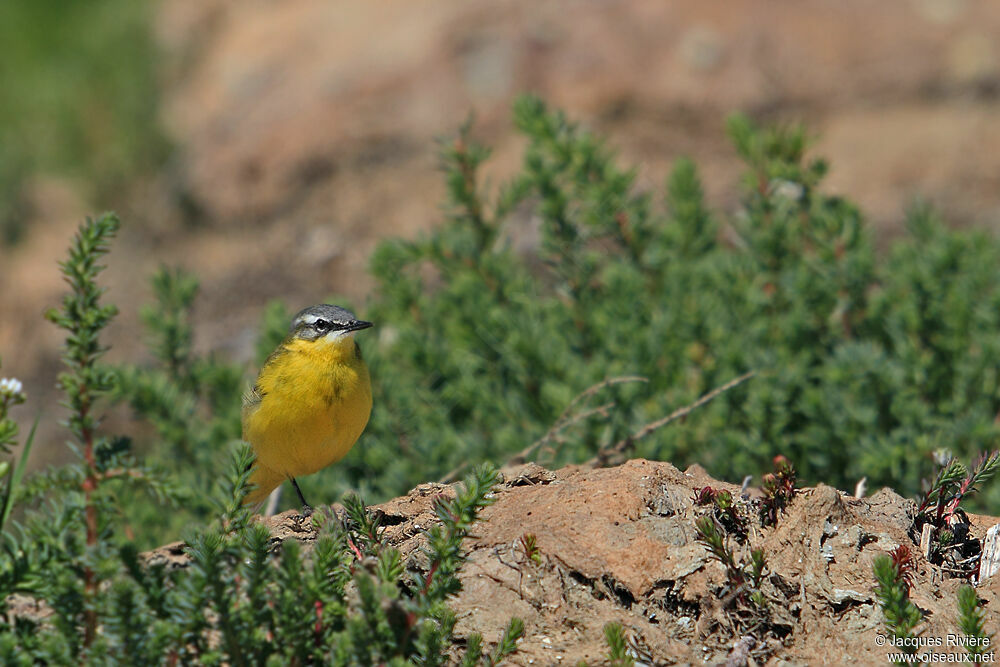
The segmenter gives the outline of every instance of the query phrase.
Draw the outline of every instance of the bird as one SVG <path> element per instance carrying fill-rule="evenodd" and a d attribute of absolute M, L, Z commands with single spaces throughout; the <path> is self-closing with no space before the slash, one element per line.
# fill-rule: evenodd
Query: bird
<path fill-rule="evenodd" d="M 366 427 L 371 413 L 372 399 L 370 374 L 355 337 L 357 332 L 373 326 L 371 322 L 360 320 L 349 310 L 329 303 L 304 308 L 292 319 L 288 335 L 265 361 L 254 384 L 243 397 L 242 420 L 243 440 L 250 444 L 255 456 L 248 479 L 251 487 L 243 502 L 248 505 L 259 503 L 286 480 L 291 482 L 301 502 L 303 515 L 312 514 L 312 508 L 306 501 L 295 478 L 314 473 L 341 460 L 352 448 Z"/>

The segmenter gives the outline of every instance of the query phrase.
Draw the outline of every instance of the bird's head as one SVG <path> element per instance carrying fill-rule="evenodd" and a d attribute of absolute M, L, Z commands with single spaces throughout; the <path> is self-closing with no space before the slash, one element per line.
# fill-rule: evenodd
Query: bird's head
<path fill-rule="evenodd" d="M 353 338 L 355 332 L 373 326 L 371 322 L 360 320 L 351 312 L 338 306 L 326 304 L 322 304 L 309 307 L 301 311 L 293 318 L 290 329 L 290 334 L 293 338 L 327 344 L 342 344 L 350 342 Z"/>

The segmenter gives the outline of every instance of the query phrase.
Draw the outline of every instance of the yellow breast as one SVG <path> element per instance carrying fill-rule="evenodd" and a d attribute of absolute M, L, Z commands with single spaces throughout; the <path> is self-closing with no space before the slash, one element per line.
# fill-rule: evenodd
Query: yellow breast
<path fill-rule="evenodd" d="M 243 410 L 243 438 L 251 444 L 257 455 L 256 467 L 265 469 L 255 475 L 260 487 L 265 477 L 273 481 L 272 488 L 283 479 L 311 474 L 343 458 L 353 446 L 368 422 L 372 404 L 370 375 L 352 336 L 346 336 L 338 341 L 292 339 L 285 342 L 262 369 L 256 384 L 259 401 L 249 402 Z"/>

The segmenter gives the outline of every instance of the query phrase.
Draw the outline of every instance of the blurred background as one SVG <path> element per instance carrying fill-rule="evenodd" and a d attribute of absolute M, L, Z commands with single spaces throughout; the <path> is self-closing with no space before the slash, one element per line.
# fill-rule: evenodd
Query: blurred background
<path fill-rule="evenodd" d="M 0 7 L 0 374 L 23 380 L 30 400 L 13 413 L 24 424 L 43 412 L 35 464 L 62 453 L 62 437 L 52 424 L 62 333 L 41 318 L 45 309 L 58 303 L 64 288 L 56 266 L 81 218 L 110 208 L 126 222 L 102 280 L 121 313 L 107 333 L 112 362 L 148 359 L 137 309 L 151 298 L 148 277 L 159 264 L 183 267 L 200 277 L 194 348 L 244 362 L 250 374 L 260 311 L 269 300 L 282 298 L 293 311 L 339 293 L 362 305 L 373 284 L 365 269 L 376 241 L 391 236 L 413 237 L 441 222 L 445 184 L 438 169 L 438 143 L 474 113 L 477 137 L 495 150 L 486 172 L 494 183 L 516 170 L 523 141 L 512 131 L 511 102 L 520 93 L 533 91 L 609 141 L 624 165 L 637 165 L 639 187 L 660 190 L 672 163 L 684 154 L 699 164 L 710 206 L 723 213 L 736 205 L 740 165 L 724 131 L 724 118 L 737 109 L 762 122 L 802 120 L 816 137 L 814 151 L 831 161 L 826 189 L 847 194 L 859 204 L 882 245 L 899 232 L 906 204 L 918 194 L 934 203 L 952 224 L 995 228 L 1000 218 L 1000 4 L 967 0 L 831 0 L 699 2 L 470 0 L 428 3 L 351 3 L 310 0 L 227 2 L 223 0 L 94 0 L 83 4 L 50 0 L 5 0 Z"/>

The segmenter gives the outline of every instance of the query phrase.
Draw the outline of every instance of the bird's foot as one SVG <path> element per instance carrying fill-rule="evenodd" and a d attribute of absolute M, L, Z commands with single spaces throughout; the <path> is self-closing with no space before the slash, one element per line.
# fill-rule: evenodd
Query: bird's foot
<path fill-rule="evenodd" d="M 292 528 L 293 531 L 299 533 L 310 532 L 315 530 L 315 528 L 310 520 L 314 512 L 314 508 L 308 505 L 303 505 L 299 514 L 293 517 Z"/>

